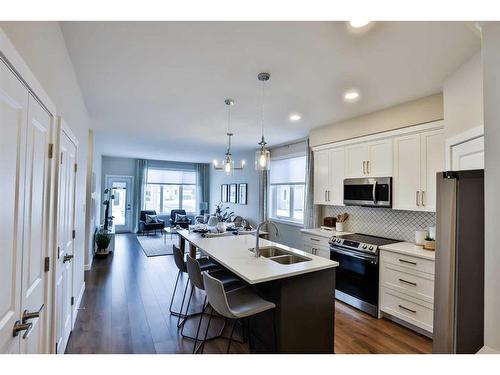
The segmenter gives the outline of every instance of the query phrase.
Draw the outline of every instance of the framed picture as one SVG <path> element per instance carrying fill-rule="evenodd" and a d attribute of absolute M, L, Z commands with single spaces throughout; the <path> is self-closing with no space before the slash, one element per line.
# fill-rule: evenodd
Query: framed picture
<path fill-rule="evenodd" d="M 247 183 L 240 183 L 238 187 L 238 203 L 242 205 L 247 205 Z"/>
<path fill-rule="evenodd" d="M 237 184 L 229 184 L 229 202 L 232 203 L 237 203 Z"/>
<path fill-rule="evenodd" d="M 228 185 L 226 184 L 222 184 L 221 187 L 221 202 L 228 202 Z"/>

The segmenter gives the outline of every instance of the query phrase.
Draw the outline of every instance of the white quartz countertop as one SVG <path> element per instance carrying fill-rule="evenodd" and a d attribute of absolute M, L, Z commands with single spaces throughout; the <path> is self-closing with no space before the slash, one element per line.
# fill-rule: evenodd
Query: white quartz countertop
<path fill-rule="evenodd" d="M 352 234 L 351 232 L 338 232 L 334 230 L 326 230 L 319 228 L 312 228 L 310 229 L 301 229 L 301 232 L 313 235 L 321 236 L 322 237 L 329 238 L 333 236 L 343 235 Z"/>
<path fill-rule="evenodd" d="M 260 247 L 274 246 L 295 254 L 309 258 L 311 260 L 303 262 L 287 265 L 278 263 L 270 259 L 263 257 L 255 257 L 253 253 L 248 250 L 255 247 L 255 236 L 248 235 L 234 236 L 226 236 L 211 238 L 204 238 L 196 233 L 190 233 L 186 230 L 182 230 L 178 233 L 192 244 L 218 262 L 223 266 L 243 279 L 250 284 L 255 284 L 289 277 L 336 267 L 340 264 L 337 262 L 324 258 L 296 249 L 267 240 L 260 238 L 259 243 Z"/>
<path fill-rule="evenodd" d="M 402 254 L 409 255 L 421 258 L 433 260 L 435 259 L 435 251 L 427 250 L 423 249 L 423 247 L 415 245 L 415 244 L 407 242 L 399 242 L 391 244 L 380 246 L 380 249 L 383 250 L 394 252 Z"/>

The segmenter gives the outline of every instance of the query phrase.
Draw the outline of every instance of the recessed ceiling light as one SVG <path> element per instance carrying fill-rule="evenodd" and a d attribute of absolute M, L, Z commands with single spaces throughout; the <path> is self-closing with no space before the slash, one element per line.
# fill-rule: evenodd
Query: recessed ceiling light
<path fill-rule="evenodd" d="M 350 26 L 353 28 L 361 28 L 366 26 L 371 23 L 371 21 L 361 20 L 352 20 L 354 21 L 349 21 Z"/>
<path fill-rule="evenodd" d="M 349 90 L 344 93 L 344 99 L 349 102 L 353 102 L 359 99 L 360 94 L 359 93 L 357 90 Z"/>
<path fill-rule="evenodd" d="M 301 120 L 301 115 L 299 114 L 291 114 L 289 117 L 290 120 L 293 121 L 297 121 Z"/>

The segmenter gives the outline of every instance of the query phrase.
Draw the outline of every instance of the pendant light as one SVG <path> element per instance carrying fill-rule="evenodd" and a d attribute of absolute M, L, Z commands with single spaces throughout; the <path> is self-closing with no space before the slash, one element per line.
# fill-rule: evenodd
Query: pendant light
<path fill-rule="evenodd" d="M 264 104 L 265 96 L 264 98 L 265 91 L 265 87 L 266 83 L 270 78 L 270 74 L 264 72 L 258 74 L 258 80 L 262 82 L 262 87 L 261 110 L 261 140 L 258 144 L 260 145 L 260 149 L 256 151 L 255 158 L 255 169 L 261 171 L 266 171 L 270 169 L 270 151 L 266 147 L 267 142 L 265 141 L 264 132 Z"/>
<path fill-rule="evenodd" d="M 231 175 L 234 170 L 242 170 L 244 167 L 245 161 L 241 161 L 240 167 L 235 167 L 231 152 L 231 138 L 234 134 L 230 132 L 231 108 L 234 104 L 234 100 L 230 99 L 225 99 L 225 103 L 228 108 L 228 117 L 227 132 L 226 134 L 228 138 L 227 145 L 227 150 L 220 166 L 218 161 L 216 160 L 213 162 L 215 170 L 223 170 L 227 175 Z"/>

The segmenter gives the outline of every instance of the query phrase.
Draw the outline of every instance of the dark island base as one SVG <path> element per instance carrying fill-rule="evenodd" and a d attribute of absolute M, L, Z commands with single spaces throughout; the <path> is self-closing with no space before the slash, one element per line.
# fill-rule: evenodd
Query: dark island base
<path fill-rule="evenodd" d="M 261 284 L 255 286 L 256 290 L 262 297 L 274 302 L 277 306 L 275 313 L 276 321 L 276 344 L 278 353 L 326 353 L 333 354 L 334 350 L 335 292 L 335 267 L 324 270 L 305 274 Z M 251 343 L 251 351 L 257 353 L 276 353 L 273 329 L 273 310 L 252 317 L 250 321 Z"/>

